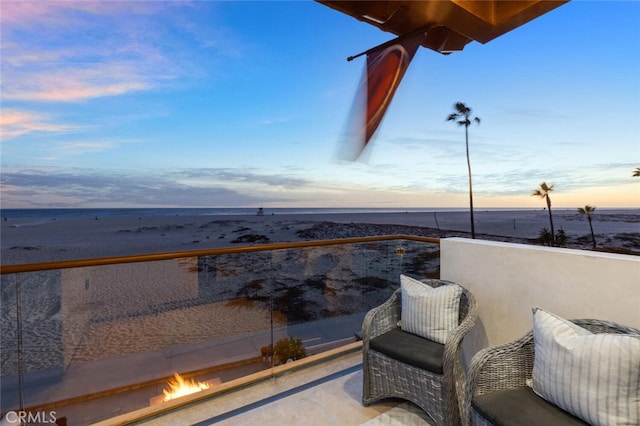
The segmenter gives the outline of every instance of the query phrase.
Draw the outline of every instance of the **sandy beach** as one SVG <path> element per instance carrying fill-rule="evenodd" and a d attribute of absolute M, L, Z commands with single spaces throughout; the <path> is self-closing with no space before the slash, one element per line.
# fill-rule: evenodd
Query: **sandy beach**
<path fill-rule="evenodd" d="M 160 216 L 138 217 L 127 216 L 95 217 L 47 217 L 11 218 L 1 223 L 1 261 L 3 265 L 189 250 L 235 246 L 372 235 L 403 234 L 439 237 L 456 236 L 469 236 L 468 212 L 445 212 L 298 214 L 279 214 L 224 216 Z M 542 210 L 477 210 L 475 216 L 477 238 L 510 241 L 535 244 L 540 230 L 549 226 L 548 212 Z M 640 211 L 636 209 L 620 210 L 603 210 L 594 214 L 593 225 L 597 243 L 602 249 L 630 253 L 640 253 Z M 587 249 L 591 248 L 591 236 L 587 220 L 579 216 L 575 210 L 558 210 L 553 212 L 555 229 L 565 231 L 568 237 L 567 248 Z"/>

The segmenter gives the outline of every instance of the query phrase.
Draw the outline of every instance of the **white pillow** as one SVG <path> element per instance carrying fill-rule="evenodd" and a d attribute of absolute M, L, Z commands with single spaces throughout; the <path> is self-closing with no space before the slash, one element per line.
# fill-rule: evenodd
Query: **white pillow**
<path fill-rule="evenodd" d="M 401 274 L 401 329 L 439 343 L 445 343 L 449 333 L 459 325 L 459 304 L 462 288 L 458 285 L 453 283 L 434 288 L 427 284 Z"/>
<path fill-rule="evenodd" d="M 544 399 L 592 425 L 640 425 L 640 335 L 606 334 L 596 334 L 539 308 L 533 308 L 534 366 L 532 376 L 533 390 Z"/>

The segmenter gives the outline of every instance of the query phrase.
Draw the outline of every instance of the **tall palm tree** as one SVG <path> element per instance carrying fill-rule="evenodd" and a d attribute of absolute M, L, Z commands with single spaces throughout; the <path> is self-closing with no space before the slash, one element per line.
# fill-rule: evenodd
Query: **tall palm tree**
<path fill-rule="evenodd" d="M 533 190 L 531 196 L 537 196 L 544 199 L 546 202 L 547 207 L 549 216 L 550 224 L 551 231 L 552 241 L 555 241 L 555 234 L 552 216 L 551 207 L 551 200 L 549 194 L 554 189 L 554 185 L 547 185 L 547 183 L 543 181 L 538 188 Z"/>
<path fill-rule="evenodd" d="M 592 238 L 593 248 L 596 248 L 596 242 L 595 235 L 593 230 L 592 221 L 592 215 L 597 207 L 586 205 L 583 209 L 581 206 L 578 210 L 578 211 L 581 216 L 586 216 L 587 217 L 590 228 L 591 236 Z"/>
<path fill-rule="evenodd" d="M 474 213 L 473 204 L 472 181 L 472 174 L 471 170 L 469 152 L 468 129 L 472 122 L 471 118 L 472 109 L 468 107 L 462 102 L 457 102 L 454 106 L 454 112 L 447 117 L 447 121 L 455 121 L 460 126 L 465 126 L 466 155 L 468 170 L 469 193 L 470 213 L 471 230 L 472 238 L 475 239 Z M 477 117 L 473 117 L 473 121 L 480 124 L 480 119 Z"/>
<path fill-rule="evenodd" d="M 640 177 L 640 167 L 637 167 L 634 171 L 632 176 L 635 177 Z"/>

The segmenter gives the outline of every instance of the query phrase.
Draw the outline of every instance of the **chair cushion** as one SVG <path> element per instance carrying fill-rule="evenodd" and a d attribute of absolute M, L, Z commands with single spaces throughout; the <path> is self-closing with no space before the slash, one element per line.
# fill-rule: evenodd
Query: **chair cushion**
<path fill-rule="evenodd" d="M 549 403 L 535 394 L 530 387 L 522 387 L 497 391 L 477 396 L 472 401 L 472 407 L 487 420 L 496 426 L 529 426 L 533 425 L 556 426 L 564 425 L 573 426 L 586 424 L 579 419 Z"/>
<path fill-rule="evenodd" d="M 443 365 L 444 345 L 404 331 L 398 328 L 397 328 L 370 340 L 369 345 L 371 349 L 384 354 L 394 359 L 421 369 L 430 371 L 437 374 L 443 374 Z"/>
<path fill-rule="evenodd" d="M 401 274 L 401 328 L 405 331 L 439 343 L 445 343 L 449 333 L 459 325 L 459 313 L 460 297 L 462 293 L 462 287 L 453 283 L 434 288 L 427 284 Z"/>
<path fill-rule="evenodd" d="M 534 366 L 532 374 L 533 390 L 544 399 L 592 425 L 640 425 L 640 335 L 603 333 L 597 334 L 539 308 L 534 308 L 533 328 L 534 350 Z"/>

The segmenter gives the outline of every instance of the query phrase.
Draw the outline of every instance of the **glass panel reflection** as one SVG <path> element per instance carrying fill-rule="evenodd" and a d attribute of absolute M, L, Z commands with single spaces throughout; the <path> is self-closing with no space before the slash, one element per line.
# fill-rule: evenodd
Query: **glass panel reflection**
<path fill-rule="evenodd" d="M 71 423 L 90 423 L 157 403 L 170 377 L 179 372 L 187 380 L 205 381 L 212 386 L 293 360 L 318 353 L 357 341 L 365 312 L 385 301 L 398 286 L 400 273 L 429 277 L 439 276 L 439 244 L 399 240 L 338 244 L 202 256 L 2 275 L 1 357 L 3 410 L 34 409 L 55 407 L 58 417 L 66 417 Z"/>

